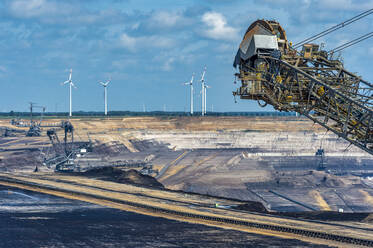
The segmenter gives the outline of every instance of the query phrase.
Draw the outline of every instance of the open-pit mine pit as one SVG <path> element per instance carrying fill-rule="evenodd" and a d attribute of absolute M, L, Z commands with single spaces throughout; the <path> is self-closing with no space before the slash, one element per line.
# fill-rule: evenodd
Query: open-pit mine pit
<path fill-rule="evenodd" d="M 83 201 L 112 207 L 123 202 L 107 203 L 115 199 L 133 199 L 132 204 L 148 204 L 150 198 L 154 200 L 155 205 L 165 208 L 171 204 L 166 201 L 177 201 L 175 210 L 192 207 L 194 214 L 208 213 L 222 214 L 244 220 L 250 218 L 240 212 L 264 212 L 272 216 L 289 216 L 293 218 L 310 219 L 348 226 L 352 228 L 361 228 L 365 230 L 361 236 L 357 235 L 353 237 L 373 241 L 371 214 L 373 210 L 373 156 L 350 144 L 303 117 L 127 117 L 101 119 L 90 118 L 70 119 L 75 129 L 75 142 L 84 142 L 88 140 L 92 143 L 92 151 L 76 159 L 80 172 L 56 172 L 52 169 L 42 165 L 42 155 L 51 145 L 44 129 L 41 137 L 25 137 L 23 129 L 12 127 L 7 119 L 0 120 L 0 126 L 8 129 L 7 134 L 0 138 L 0 169 L 3 186 L 18 187 L 21 183 L 24 190 L 33 190 L 35 184 L 46 186 L 43 193 L 79 200 L 79 197 L 69 197 L 61 189 L 67 190 L 70 186 L 74 193 L 84 189 Z M 111 190 L 112 194 L 110 199 L 99 198 L 106 204 L 91 199 L 91 195 L 103 190 Z M 131 189 L 125 189 L 127 195 L 119 195 L 120 183 Z M 211 219 L 201 224 L 215 225 Z M 323 156 L 315 155 L 321 148 L 324 152 Z M 267 235 L 280 236 L 272 229 L 273 233 L 263 233 Z M 165 217 L 166 211 L 162 213 L 154 216 Z M 131 211 L 137 206 L 133 205 L 126 210 Z M 243 231 L 233 224 L 232 229 Z M 113 163 L 120 160 L 128 164 Z M 139 213 L 144 214 L 147 209 L 142 209 Z M 161 200 L 166 194 L 169 198 Z M 302 238 L 286 236 L 283 238 Z M 171 219 L 183 219 L 179 216 Z M 305 225 L 307 230 L 312 227 Z M 176 212 L 169 215 L 176 216 Z M 88 180 L 101 180 L 96 182 Z"/>

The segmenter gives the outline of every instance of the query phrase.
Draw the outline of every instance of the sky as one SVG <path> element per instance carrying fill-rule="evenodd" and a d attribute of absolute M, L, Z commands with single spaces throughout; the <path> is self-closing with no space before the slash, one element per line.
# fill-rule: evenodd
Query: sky
<path fill-rule="evenodd" d="M 47 107 L 47 111 L 68 111 L 68 87 L 60 84 L 67 80 L 70 67 L 73 71 L 73 81 L 78 89 L 73 89 L 73 111 L 104 111 L 103 87 L 97 83 L 112 77 L 108 90 L 109 110 L 138 111 L 154 111 L 158 110 L 177 111 L 189 111 L 189 87 L 183 85 L 195 72 L 196 80 L 200 79 L 203 67 L 207 66 L 206 81 L 210 87 L 207 94 L 207 109 L 221 112 L 234 111 L 272 111 L 270 107 L 261 109 L 255 101 L 239 100 L 235 103 L 232 93 L 238 85 L 233 85 L 235 69 L 232 64 L 239 45 L 248 26 L 257 19 L 278 20 L 286 32 L 289 40 L 294 43 L 335 25 L 373 7 L 373 0 L 163 0 L 62 0 L 0 0 L 0 112 L 19 111 L 28 111 L 29 101 Z M 372 83 L 373 39 L 369 39 L 342 52 L 346 69 L 356 73 Z M 373 31 L 373 14 L 339 31 L 317 40 L 318 43 L 325 43 L 325 48 L 330 49 L 369 32 Z M 200 82 L 195 82 L 195 110 L 201 109 Z"/>

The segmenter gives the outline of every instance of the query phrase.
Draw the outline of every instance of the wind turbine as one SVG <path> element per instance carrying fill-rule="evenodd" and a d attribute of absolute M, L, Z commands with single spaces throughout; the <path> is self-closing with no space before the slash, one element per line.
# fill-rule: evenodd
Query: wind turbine
<path fill-rule="evenodd" d="M 186 85 L 190 85 L 190 114 L 193 115 L 193 101 L 194 103 L 193 96 L 194 92 L 193 87 L 194 75 L 195 75 L 193 72 L 190 82 L 187 82 L 183 84 Z"/>
<path fill-rule="evenodd" d="M 70 69 L 69 79 L 61 84 L 64 85 L 69 84 L 69 104 L 70 102 L 69 109 L 69 115 L 71 118 L 72 114 L 72 87 L 77 88 L 73 83 L 72 80 L 72 69 Z"/>
<path fill-rule="evenodd" d="M 201 111 L 201 115 L 204 116 L 205 112 L 205 103 L 206 105 L 205 96 L 205 81 L 204 77 L 205 79 L 206 69 L 207 69 L 205 65 L 204 70 L 202 74 L 201 79 L 200 81 L 202 85 L 201 88 L 202 97 L 201 108 L 202 108 Z"/>
<path fill-rule="evenodd" d="M 111 78 L 105 82 L 99 82 L 104 88 L 104 96 L 105 112 L 105 117 L 107 114 L 107 87 L 110 82 L 111 82 Z"/>

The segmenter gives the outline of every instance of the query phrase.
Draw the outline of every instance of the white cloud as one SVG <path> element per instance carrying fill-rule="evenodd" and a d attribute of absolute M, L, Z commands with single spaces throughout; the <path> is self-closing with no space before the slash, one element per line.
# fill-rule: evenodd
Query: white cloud
<path fill-rule="evenodd" d="M 173 57 L 171 57 L 167 59 L 162 66 L 161 69 L 165 71 L 171 71 L 172 69 L 172 65 L 175 61 L 175 58 Z"/>
<path fill-rule="evenodd" d="M 13 14 L 18 17 L 25 18 L 37 17 L 40 16 L 45 15 L 49 15 L 57 12 L 58 8 L 56 3 L 45 0 L 15 0 L 10 3 L 9 8 L 12 14 Z"/>
<path fill-rule="evenodd" d="M 121 45 L 131 51 L 135 51 L 140 48 L 169 48 L 174 46 L 174 40 L 171 39 L 163 36 L 151 35 L 153 36 L 141 36 L 135 37 L 127 35 L 129 34 L 123 33 L 120 37 L 120 39 Z"/>
<path fill-rule="evenodd" d="M 200 41 L 196 41 L 185 44 L 185 46 L 179 51 L 182 51 L 182 53 L 187 55 L 191 54 L 195 54 L 196 53 L 200 54 L 202 50 L 206 50 L 206 49 L 209 45 L 208 41 L 202 40 L 198 40 Z"/>
<path fill-rule="evenodd" d="M 237 38 L 238 34 L 238 30 L 228 25 L 227 24 L 226 18 L 220 13 L 216 12 L 206 12 L 202 17 L 203 22 L 208 28 L 204 33 L 207 37 L 218 40 L 233 40 Z"/>
<path fill-rule="evenodd" d="M 136 58 L 130 58 L 128 59 L 120 59 L 112 61 L 112 66 L 118 69 L 122 70 L 129 67 L 134 66 L 136 66 L 137 62 Z"/>
<path fill-rule="evenodd" d="M 108 10 L 102 10 L 93 12 L 81 7 L 83 5 L 77 1 L 73 3 L 69 1 L 45 0 L 15 0 L 11 1 L 8 1 L 7 7 L 10 14 L 15 17 L 25 19 L 36 18 L 45 23 L 85 23 L 83 24 L 101 23 L 120 22 L 124 18 L 119 11 L 110 9 Z"/>
<path fill-rule="evenodd" d="M 152 59 L 152 67 L 164 71 L 171 71 L 177 67 L 181 64 L 185 66 L 190 65 L 194 65 L 198 59 L 205 58 L 206 54 L 206 49 L 205 49 L 208 45 L 208 41 L 199 41 L 201 42 L 187 44 L 184 48 L 177 47 L 173 47 L 175 48 L 165 50 L 160 53 L 155 54 Z"/>
<path fill-rule="evenodd" d="M 323 9 L 324 8 L 332 10 L 358 10 L 365 11 L 369 9 L 373 8 L 373 2 L 372 0 L 361 2 L 350 0 L 317 0 L 316 3 L 319 7 Z"/>
<path fill-rule="evenodd" d="M 2 78 L 6 76 L 7 72 L 7 68 L 3 66 L 0 65 L 0 78 Z"/>
<path fill-rule="evenodd" d="M 192 18 L 187 16 L 185 16 L 183 12 L 171 11 L 158 11 L 151 13 L 151 14 L 149 18 L 145 20 L 144 25 L 146 27 L 156 31 L 160 29 L 177 29 L 188 26 L 192 25 L 196 21 Z"/>
<path fill-rule="evenodd" d="M 138 22 L 134 23 L 132 26 L 131 24 L 131 29 L 133 30 L 137 30 L 140 26 L 140 22 Z"/>
<path fill-rule="evenodd" d="M 131 37 L 125 33 L 123 33 L 120 37 L 121 44 L 128 49 L 132 51 L 136 50 L 135 49 L 136 43 L 137 43 L 136 38 L 132 37 Z"/>
<path fill-rule="evenodd" d="M 218 51 L 222 53 L 226 52 L 230 52 L 238 50 L 230 44 L 222 43 L 224 44 L 221 44 L 215 48 Z"/>
<path fill-rule="evenodd" d="M 172 27 L 178 24 L 178 23 L 182 18 L 180 14 L 163 11 L 160 12 L 158 12 L 153 15 L 150 20 L 152 26 L 153 26 Z"/>
<path fill-rule="evenodd" d="M 373 48 L 372 46 L 369 50 L 370 55 L 372 55 L 373 57 Z"/>

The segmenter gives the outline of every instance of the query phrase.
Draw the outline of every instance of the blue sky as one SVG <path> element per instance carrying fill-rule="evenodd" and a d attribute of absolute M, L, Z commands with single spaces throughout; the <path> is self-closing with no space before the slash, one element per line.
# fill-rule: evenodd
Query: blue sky
<path fill-rule="evenodd" d="M 183 111 L 189 108 L 189 88 L 180 84 L 190 79 L 194 71 L 199 79 L 205 64 L 207 68 L 206 80 L 211 87 L 208 92 L 208 111 L 213 105 L 214 111 L 255 111 L 262 110 L 256 102 L 239 100 L 235 105 L 231 92 L 235 89 L 232 63 L 239 44 L 248 26 L 257 19 L 276 19 L 285 28 L 289 40 L 296 42 L 341 22 L 373 7 L 373 0 L 362 1 L 344 0 L 200 0 L 109 0 L 103 1 L 85 0 L 1 0 L 0 5 L 0 111 L 27 111 L 30 100 L 46 107 L 50 111 L 68 111 L 68 87 L 59 85 L 68 78 L 68 69 L 73 68 L 73 80 L 78 88 L 73 90 L 73 110 L 103 111 L 103 89 L 97 82 L 112 77 L 112 82 L 108 89 L 109 101 L 109 110 L 121 110 L 142 111 L 145 104 L 147 111 L 162 110 L 164 105 L 168 111 Z M 342 52 L 346 68 L 372 83 L 373 38 Z M 317 41 L 326 43 L 326 48 L 331 48 L 369 32 L 373 31 L 373 15 Z M 200 110 L 200 83 L 195 91 L 195 107 Z"/>

